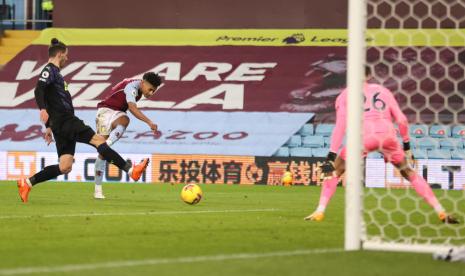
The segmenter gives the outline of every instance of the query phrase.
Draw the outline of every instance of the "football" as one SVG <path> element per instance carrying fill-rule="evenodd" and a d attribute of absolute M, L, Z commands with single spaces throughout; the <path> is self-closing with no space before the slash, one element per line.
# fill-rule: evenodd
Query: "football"
<path fill-rule="evenodd" d="M 283 175 L 281 179 L 282 185 L 287 186 L 288 186 L 292 185 L 293 179 L 292 173 L 288 171 L 286 171 Z"/>
<path fill-rule="evenodd" d="M 181 193 L 181 199 L 186 203 L 192 205 L 197 204 L 202 198 L 203 194 L 201 189 L 198 185 L 194 184 L 188 184 L 183 187 Z"/>

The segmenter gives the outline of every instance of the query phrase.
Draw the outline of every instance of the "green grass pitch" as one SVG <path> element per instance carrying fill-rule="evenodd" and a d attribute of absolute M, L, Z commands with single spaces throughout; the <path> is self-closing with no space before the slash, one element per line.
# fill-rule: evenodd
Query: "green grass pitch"
<path fill-rule="evenodd" d="M 30 202 L 26 204 L 20 203 L 15 182 L 0 182 L 0 275 L 358 275 L 465 275 L 465 265 L 461 263 L 447 263 L 433 260 L 430 254 L 395 253 L 366 251 L 343 252 L 344 223 L 343 190 L 339 188 L 328 209 L 325 221 L 319 223 L 304 221 L 303 217 L 309 214 L 317 204 L 320 187 L 284 187 L 229 185 L 201 185 L 205 196 L 198 205 L 190 206 L 180 200 L 179 195 L 182 185 L 104 184 L 105 200 L 93 200 L 93 183 L 59 183 L 49 182 L 34 187 L 30 195 Z"/>

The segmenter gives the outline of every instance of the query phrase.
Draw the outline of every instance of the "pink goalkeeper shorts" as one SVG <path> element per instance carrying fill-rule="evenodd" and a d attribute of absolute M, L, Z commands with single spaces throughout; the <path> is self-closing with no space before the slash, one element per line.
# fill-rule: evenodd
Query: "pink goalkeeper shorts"
<path fill-rule="evenodd" d="M 382 153 L 386 162 L 390 162 L 393 164 L 398 164 L 402 162 L 405 158 L 405 154 L 396 136 L 389 134 L 389 135 L 382 133 L 374 133 L 364 138 L 363 158 L 370 152 L 374 151 L 378 151 Z M 340 154 L 341 158 L 346 161 L 346 146 L 344 146 Z"/>

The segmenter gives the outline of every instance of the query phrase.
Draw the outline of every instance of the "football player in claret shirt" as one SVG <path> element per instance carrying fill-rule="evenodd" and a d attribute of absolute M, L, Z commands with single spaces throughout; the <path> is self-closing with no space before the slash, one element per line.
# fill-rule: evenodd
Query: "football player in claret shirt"
<path fill-rule="evenodd" d="M 138 119 L 146 123 L 153 132 L 157 132 L 157 125 L 150 120 L 146 115 L 137 108 L 137 103 L 142 97 L 149 98 L 154 94 L 162 82 L 161 78 L 156 74 L 152 72 L 148 72 L 143 75 L 142 79 L 125 79 L 113 87 L 110 95 L 98 104 L 96 122 L 97 133 L 101 135 L 106 139 L 106 143 L 110 146 L 120 139 L 124 133 L 130 121 L 126 112 L 128 110 Z M 95 164 L 95 185 L 94 198 L 99 199 L 104 199 L 102 184 L 103 176 L 105 172 L 106 162 L 103 156 L 100 153 Z"/>
<path fill-rule="evenodd" d="M 75 147 L 77 142 L 84 143 L 93 146 L 104 158 L 129 174 L 131 178 L 137 181 L 145 170 L 150 159 L 144 159 L 140 164 L 133 166 L 107 145 L 104 137 L 95 133 L 94 131 L 75 115 L 71 97 L 66 84 L 60 71 L 66 63 L 68 59 L 68 49 L 66 45 L 55 38 L 53 38 L 48 49 L 49 62 L 41 72 L 34 92 L 36 102 L 40 111 L 40 120 L 46 125 L 45 140 L 48 145 L 55 139 L 56 148 L 59 159 L 59 164 L 47 166 L 43 170 L 28 178 L 19 179 L 17 182 L 20 197 L 23 202 L 27 202 L 29 193 L 32 187 L 37 184 L 57 177 L 62 174 L 66 174 L 71 171 L 75 152 Z"/>
<path fill-rule="evenodd" d="M 409 163 L 413 163 L 413 156 L 410 150 L 410 141 L 407 118 L 401 110 L 391 91 L 381 85 L 365 82 L 363 87 L 363 91 L 365 99 L 363 119 L 363 155 L 365 156 L 372 151 L 378 151 L 382 153 L 386 161 L 391 163 L 400 171 L 401 175 L 411 183 L 415 190 L 436 212 L 440 220 L 445 223 L 458 223 L 457 219 L 447 214 L 430 187 L 425 180 L 410 167 Z M 345 172 L 346 146 L 342 148 L 341 153 L 337 154 L 342 143 L 346 128 L 347 106 L 347 88 L 340 93 L 335 102 L 336 114 L 336 123 L 332 135 L 330 149 L 326 160 L 320 168 L 322 173 L 325 177 L 322 187 L 319 204 L 316 210 L 304 220 L 322 221 L 327 204 L 335 192 L 339 179 Z M 394 123 L 397 123 L 399 131 L 403 141 L 403 149 L 399 144 Z M 371 76 L 371 69 L 366 65 L 365 74 L 368 80 Z"/>

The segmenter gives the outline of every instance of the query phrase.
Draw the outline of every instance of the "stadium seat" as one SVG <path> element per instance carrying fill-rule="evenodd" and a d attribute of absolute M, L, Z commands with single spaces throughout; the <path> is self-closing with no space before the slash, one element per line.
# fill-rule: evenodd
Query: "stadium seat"
<path fill-rule="evenodd" d="M 452 150 L 463 149 L 463 143 L 462 139 L 458 138 L 443 138 L 445 139 L 440 139 L 440 148 L 446 150 Z"/>
<path fill-rule="evenodd" d="M 422 138 L 418 138 L 416 144 L 416 148 L 426 150 L 430 150 L 437 149 L 439 148 L 439 144 L 438 140 L 430 137 L 424 137 Z"/>
<path fill-rule="evenodd" d="M 410 136 L 420 138 L 424 137 L 428 135 L 428 126 L 424 124 L 414 124 L 416 125 L 411 125 L 409 126 L 409 130 Z"/>
<path fill-rule="evenodd" d="M 301 147 L 302 143 L 302 139 L 300 135 L 292 135 L 286 143 L 287 144 L 284 144 L 290 148 Z"/>
<path fill-rule="evenodd" d="M 370 159 L 378 159 L 383 158 L 383 156 L 380 152 L 376 151 L 374 151 L 369 153 L 368 152 L 367 158 Z"/>
<path fill-rule="evenodd" d="M 456 125 L 458 126 L 454 126 L 452 130 L 452 137 L 457 138 L 465 138 L 465 126 L 463 125 Z"/>
<path fill-rule="evenodd" d="M 410 140 L 410 144 L 411 148 L 416 148 L 418 143 L 417 140 L 417 138 L 416 137 L 412 137 L 411 135 Z M 401 141 L 401 145 L 403 145 L 403 141 Z"/>
<path fill-rule="evenodd" d="M 315 130 L 315 135 L 319 135 L 327 137 L 330 137 L 332 133 L 334 126 L 333 124 L 317 124 Z"/>
<path fill-rule="evenodd" d="M 415 159 L 426 159 L 428 158 L 427 151 L 425 150 L 418 149 L 414 149 L 413 148 L 412 153 Z"/>
<path fill-rule="evenodd" d="M 430 127 L 430 129 L 429 133 L 431 137 L 438 138 L 446 138 L 451 136 L 451 131 L 450 126 L 444 125 L 434 125 Z"/>
<path fill-rule="evenodd" d="M 453 150 L 455 151 L 451 151 L 451 158 L 455 160 L 465 160 L 465 150 Z"/>
<path fill-rule="evenodd" d="M 428 150 L 427 155 L 428 153 L 428 159 L 451 159 L 451 151 L 449 150 L 434 149 L 432 150 Z"/>
<path fill-rule="evenodd" d="M 324 140 L 323 136 L 304 136 L 302 140 L 302 146 L 308 148 L 324 148 Z"/>
<path fill-rule="evenodd" d="M 314 148 L 310 149 L 312 150 L 312 156 L 315 157 L 326 157 L 328 155 L 329 149 L 330 148 Z"/>
<path fill-rule="evenodd" d="M 290 153 L 288 147 L 280 147 L 273 155 L 273 156 L 282 157 L 288 157 Z"/>
<path fill-rule="evenodd" d="M 309 148 L 305 148 L 299 147 L 301 148 L 291 148 L 290 151 L 290 156 L 297 157 L 311 157 L 312 155 L 311 149 Z"/>
<path fill-rule="evenodd" d="M 299 129 L 298 134 L 302 136 L 310 136 L 314 134 L 314 129 L 313 124 L 305 124 Z"/>
<path fill-rule="evenodd" d="M 329 148 L 331 143 L 331 137 L 324 137 L 324 144 L 325 148 Z"/>

